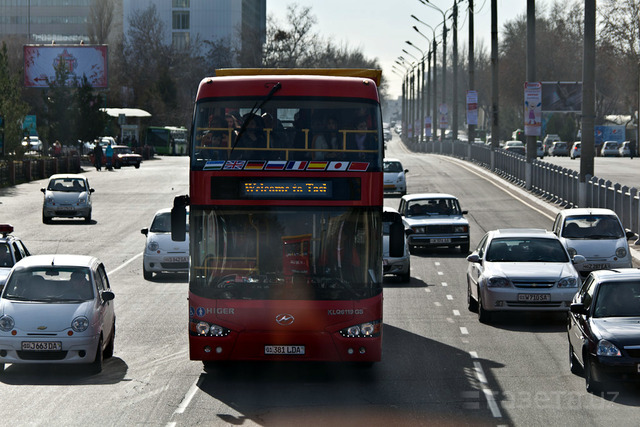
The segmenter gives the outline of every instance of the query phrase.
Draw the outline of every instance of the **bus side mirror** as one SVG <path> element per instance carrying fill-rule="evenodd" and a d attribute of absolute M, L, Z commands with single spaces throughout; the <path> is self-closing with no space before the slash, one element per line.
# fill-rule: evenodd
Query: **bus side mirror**
<path fill-rule="evenodd" d="M 171 211 L 171 236 L 172 240 L 177 241 L 186 241 L 186 207 L 188 203 L 188 196 L 178 196 L 174 198 L 174 205 Z"/>
<path fill-rule="evenodd" d="M 389 256 L 395 258 L 404 256 L 404 241 L 405 237 L 404 232 L 404 225 L 400 222 L 394 222 L 390 224 L 389 233 Z"/>

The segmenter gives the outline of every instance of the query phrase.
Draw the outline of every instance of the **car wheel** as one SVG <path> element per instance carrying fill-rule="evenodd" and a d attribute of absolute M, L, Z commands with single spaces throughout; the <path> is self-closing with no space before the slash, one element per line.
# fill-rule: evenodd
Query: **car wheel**
<path fill-rule="evenodd" d="M 407 272 L 399 275 L 400 278 L 402 282 L 409 282 L 410 280 L 410 265 L 408 265 Z"/>
<path fill-rule="evenodd" d="M 89 214 L 84 218 L 85 222 L 86 223 L 90 223 L 92 218 L 91 212 L 89 212 Z"/>
<path fill-rule="evenodd" d="M 153 272 L 152 271 L 148 271 L 143 265 L 143 278 L 146 280 L 151 280 L 153 276 Z"/>
<path fill-rule="evenodd" d="M 45 224 L 50 224 L 51 222 L 51 218 L 46 217 L 43 211 L 42 218 L 42 222 Z"/>
<path fill-rule="evenodd" d="M 410 254 L 414 254 L 415 253 L 415 249 L 416 247 L 412 245 L 411 246 L 410 244 L 409 249 Z"/>
<path fill-rule="evenodd" d="M 96 355 L 94 360 L 90 366 L 90 371 L 95 374 L 102 372 L 104 356 L 102 346 L 103 348 L 103 339 L 104 338 L 100 337 L 97 348 Z"/>
<path fill-rule="evenodd" d="M 120 169 L 122 165 L 118 162 L 117 162 L 114 167 L 116 168 L 114 169 Z"/>
<path fill-rule="evenodd" d="M 477 312 L 478 308 L 478 302 L 473 298 L 471 290 L 471 286 L 469 282 L 468 284 L 467 289 L 467 302 L 468 310 L 472 312 Z"/>
<path fill-rule="evenodd" d="M 468 254 L 469 253 L 470 245 L 468 242 L 467 243 L 460 245 L 460 249 L 461 253 L 466 254 Z"/>
<path fill-rule="evenodd" d="M 592 361 L 591 357 L 587 355 L 584 359 L 585 366 L 584 371 L 585 383 L 587 392 L 597 394 L 602 391 L 602 384 L 594 379 L 594 375 L 597 371 L 597 367 L 595 366 L 595 362 Z"/>
<path fill-rule="evenodd" d="M 0 363 L 0 373 L 2 373 L 3 372 L 5 368 L 5 364 L 4 363 Z"/>
<path fill-rule="evenodd" d="M 575 353 L 572 345 L 570 343 L 569 346 L 569 364 L 571 373 L 578 375 L 582 373 L 582 370 L 580 365 L 575 355 Z"/>
<path fill-rule="evenodd" d="M 492 313 L 487 311 L 484 307 L 480 291 L 478 291 L 478 311 L 477 309 L 478 316 L 478 320 L 482 323 L 488 324 L 491 321 Z"/>
<path fill-rule="evenodd" d="M 140 163 L 136 163 L 135 166 L 136 169 L 140 167 Z"/>
<path fill-rule="evenodd" d="M 104 359 L 107 359 L 112 357 L 114 352 L 114 345 L 116 329 L 115 328 L 115 322 L 114 322 L 110 339 L 104 351 Z"/>

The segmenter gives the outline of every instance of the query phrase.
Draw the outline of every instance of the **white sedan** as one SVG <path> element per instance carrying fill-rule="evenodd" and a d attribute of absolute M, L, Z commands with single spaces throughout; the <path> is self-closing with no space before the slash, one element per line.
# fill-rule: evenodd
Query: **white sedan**
<path fill-rule="evenodd" d="M 151 280 L 154 273 L 158 274 L 164 272 L 176 272 L 181 273 L 188 272 L 189 268 L 189 238 L 187 232 L 185 241 L 176 241 L 172 240 L 171 231 L 171 209 L 168 208 L 157 211 L 150 226 L 141 229 L 141 233 L 146 236 L 145 249 L 143 255 L 143 277 L 147 280 Z"/>
<path fill-rule="evenodd" d="M 477 311 L 480 322 L 489 323 L 493 312 L 500 311 L 568 311 L 572 300 L 580 284 L 580 278 L 573 264 L 586 261 L 582 255 L 575 255 L 572 260 L 566 249 L 555 234 L 542 229 L 501 229 L 490 231 L 484 235 L 474 252 L 468 256 L 467 286 L 468 306 L 470 311 Z"/>
<path fill-rule="evenodd" d="M 75 174 L 55 174 L 50 177 L 48 184 L 46 188 L 41 188 L 41 191 L 44 195 L 42 214 L 42 222 L 48 225 L 54 217 L 71 218 L 75 218 L 79 217 L 84 218 L 87 223 L 91 222 L 92 208 L 91 195 L 95 190 L 90 187 L 88 180 L 85 175 Z"/>
<path fill-rule="evenodd" d="M 0 299 L 0 372 L 4 371 L 6 363 L 19 364 L 51 363 L 72 364 L 87 364 L 94 374 L 102 371 L 103 359 L 113 356 L 115 332 L 114 294 L 111 290 L 104 265 L 94 257 L 79 255 L 32 255 L 16 263 L 12 269 Z"/>

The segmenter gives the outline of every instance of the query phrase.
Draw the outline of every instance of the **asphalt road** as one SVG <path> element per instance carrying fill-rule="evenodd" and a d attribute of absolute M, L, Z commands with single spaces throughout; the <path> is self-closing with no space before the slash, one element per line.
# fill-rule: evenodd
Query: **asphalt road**
<path fill-rule="evenodd" d="M 143 237 L 139 229 L 148 226 L 155 211 L 171 205 L 174 196 L 188 192 L 187 158 L 164 157 L 143 163 L 140 169 L 126 168 L 113 172 L 85 170 L 95 190 L 93 223 L 69 220 L 47 225 L 41 223 L 42 180 L 0 191 L 0 221 L 11 223 L 33 253 L 76 253 L 97 255 L 105 264 L 116 296 L 117 332 L 114 357 L 106 361 L 102 374 L 92 376 L 75 366 L 39 365 L 10 365 L 0 377 L 1 417 L 4 425 L 151 425 L 155 426 L 228 425 L 365 425 L 369 426 L 414 425 L 636 425 L 640 394 L 639 387 L 621 386 L 601 397 L 586 393 L 583 378 L 569 373 L 565 315 L 532 314 L 498 315 L 492 325 L 481 324 L 466 307 L 466 255 L 456 250 L 428 250 L 412 255 L 412 279 L 406 284 L 389 275 L 385 280 L 383 361 L 368 370 L 340 364 L 226 364 L 206 374 L 201 363 L 189 360 L 187 348 L 187 276 L 173 274 L 150 282 L 142 278 Z M 457 196 L 471 223 L 472 249 L 486 230 L 502 227 L 550 228 L 556 209 L 465 162 L 443 156 L 409 153 L 396 137 L 389 144 L 386 156 L 400 158 L 408 172 L 409 192 L 447 192 Z M 384 203 L 396 208 L 400 198 L 388 197 Z"/>

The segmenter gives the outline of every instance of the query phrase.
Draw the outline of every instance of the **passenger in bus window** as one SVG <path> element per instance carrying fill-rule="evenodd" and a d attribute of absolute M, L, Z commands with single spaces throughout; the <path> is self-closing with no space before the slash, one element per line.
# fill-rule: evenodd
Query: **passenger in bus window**
<path fill-rule="evenodd" d="M 375 157 L 375 153 L 368 153 L 363 150 L 376 150 L 376 141 L 373 133 L 369 132 L 355 132 L 350 134 L 351 138 L 350 144 L 348 148 L 352 150 L 356 150 L 360 151 L 356 155 L 359 160 L 367 160 L 372 161 Z M 367 119 L 365 117 L 359 116 L 354 126 L 356 130 L 364 131 L 369 130 L 367 123 Z"/>
<path fill-rule="evenodd" d="M 313 151 L 313 158 L 316 160 L 328 160 L 337 158 L 335 150 L 338 148 L 338 133 L 337 135 L 338 125 L 337 120 L 334 116 L 325 118 L 323 113 L 316 112 L 312 121 L 312 148 L 315 150 L 324 150 L 322 151 Z"/>

